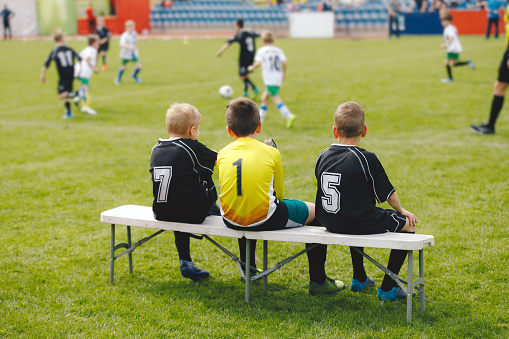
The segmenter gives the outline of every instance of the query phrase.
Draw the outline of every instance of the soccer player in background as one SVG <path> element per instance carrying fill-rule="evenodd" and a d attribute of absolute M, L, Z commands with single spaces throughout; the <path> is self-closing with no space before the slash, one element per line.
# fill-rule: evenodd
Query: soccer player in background
<path fill-rule="evenodd" d="M 126 31 L 121 35 L 120 40 L 121 51 L 120 52 L 120 57 L 122 60 L 122 64 L 118 71 L 118 75 L 115 81 L 115 84 L 120 84 L 122 76 L 125 70 L 125 65 L 129 62 L 135 62 L 135 69 L 132 75 L 132 77 L 137 83 L 141 83 L 141 80 L 138 75 L 141 69 L 141 64 L 139 61 L 139 52 L 136 44 L 137 36 L 135 29 L 135 22 L 131 20 L 127 20 L 125 24 Z"/>
<path fill-rule="evenodd" d="M 494 85 L 494 94 L 491 107 L 490 115 L 488 123 L 484 123 L 480 125 L 470 125 L 470 129 L 475 133 L 480 134 L 495 134 L 495 124 L 498 117 L 503 106 L 504 102 L 504 98 L 507 87 L 509 83 L 509 45 L 504 53 L 498 72 L 498 77 Z"/>
<path fill-rule="evenodd" d="M 257 51 L 255 57 L 255 63 L 248 67 L 248 72 L 252 71 L 261 65 L 262 67 L 262 76 L 266 88 L 261 97 L 262 103 L 260 107 L 260 117 L 262 122 L 264 121 L 268 108 L 268 98 L 271 97 L 278 110 L 287 120 L 286 124 L 287 128 L 291 128 L 296 117 L 296 116 L 292 114 L 282 100 L 279 94 L 279 90 L 285 77 L 286 65 L 286 57 L 283 51 L 279 48 L 273 45 L 275 39 L 270 31 L 264 31 L 261 36 L 264 46 Z"/>
<path fill-rule="evenodd" d="M 65 45 L 65 41 L 63 33 L 61 31 L 57 30 L 54 35 L 54 39 L 56 43 L 56 47 L 51 52 L 44 64 L 41 73 L 40 79 L 43 84 L 46 80 L 45 74 L 48 67 L 53 59 L 56 63 L 59 77 L 58 88 L 58 97 L 64 101 L 65 111 L 62 117 L 63 119 L 75 117 L 70 107 L 70 98 L 73 98 L 77 96 L 77 92 L 73 92 L 74 70 L 74 59 L 81 61 L 81 57 L 72 49 Z"/>
<path fill-rule="evenodd" d="M 247 67 L 253 63 L 256 48 L 255 47 L 255 38 L 259 36 L 256 32 L 244 28 L 244 21 L 240 19 L 236 21 L 236 32 L 235 36 L 228 40 L 217 53 L 218 58 L 233 42 L 238 42 L 240 46 L 239 65 L 239 75 L 244 84 L 244 96 L 248 97 L 248 90 L 250 87 L 253 91 L 252 99 L 258 94 L 259 90 L 251 81 L 248 76 L 248 72 Z"/>
<path fill-rule="evenodd" d="M 448 78 L 441 79 L 443 83 L 448 83 L 453 81 L 452 71 L 452 67 L 455 67 L 467 65 L 473 70 L 475 69 L 474 63 L 470 60 L 463 62 L 458 61 L 460 52 L 462 52 L 462 47 L 458 38 L 458 32 L 456 27 L 452 23 L 453 16 L 447 12 L 442 15 L 441 20 L 442 24 L 444 28 L 443 35 L 446 42 L 439 47 L 445 48 L 447 53 L 445 61 L 445 64 L 448 75 Z"/>
<path fill-rule="evenodd" d="M 107 69 L 107 63 L 106 52 L 108 51 L 109 47 L 109 40 L 111 36 L 111 35 L 108 29 L 105 25 L 105 20 L 103 16 L 99 16 L 97 19 L 97 26 L 96 30 L 100 40 L 99 41 L 99 51 L 98 49 L 99 54 L 102 58 L 102 63 L 101 70 L 104 70 L 103 71 Z"/>
<path fill-rule="evenodd" d="M 90 95 L 90 79 L 93 73 L 98 73 L 98 70 L 96 66 L 98 49 L 99 47 L 99 37 L 93 34 L 88 36 L 88 46 L 80 52 L 81 62 L 75 65 L 75 76 L 79 79 L 81 86 L 78 92 L 79 96 L 74 98 L 75 105 L 79 106 L 79 99 L 83 100 L 83 105 L 81 108 L 81 112 L 86 114 L 97 115 L 96 111 L 90 107 L 91 100 Z"/>
<path fill-rule="evenodd" d="M 500 11 L 503 11 L 505 2 L 498 0 L 489 0 L 487 1 L 482 1 L 476 4 L 479 6 L 483 6 L 487 12 L 488 21 L 486 35 L 486 39 L 489 39 L 490 36 L 491 26 L 495 26 L 495 32 L 494 34 L 495 38 L 498 38 L 499 32 L 499 27 Z"/>
<path fill-rule="evenodd" d="M 8 7 L 6 3 L 3 10 L 0 13 L 2 17 L 3 21 L 4 33 L 4 40 L 6 40 L 8 35 L 11 40 L 12 40 L 12 31 L 10 25 L 10 21 L 14 15 L 14 14 L 10 9 L 9 11 Z M 9 32 L 9 34 L 7 34 L 7 29 Z"/>

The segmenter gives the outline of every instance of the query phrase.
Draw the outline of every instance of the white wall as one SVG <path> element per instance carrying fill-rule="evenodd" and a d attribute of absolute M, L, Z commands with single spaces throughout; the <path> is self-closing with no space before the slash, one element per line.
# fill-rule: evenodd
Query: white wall
<path fill-rule="evenodd" d="M 38 34 L 38 28 L 37 13 L 36 0 L 0 0 L 0 7 L 2 11 L 6 3 L 8 7 L 14 13 L 14 17 L 10 20 L 10 24 L 13 36 L 33 36 Z M 3 39 L 3 22 L 0 23 L 1 37 Z"/>
<path fill-rule="evenodd" d="M 289 17 L 290 37 L 295 38 L 330 38 L 334 37 L 334 16 L 333 12 L 301 12 L 299 13 L 291 13 Z"/>

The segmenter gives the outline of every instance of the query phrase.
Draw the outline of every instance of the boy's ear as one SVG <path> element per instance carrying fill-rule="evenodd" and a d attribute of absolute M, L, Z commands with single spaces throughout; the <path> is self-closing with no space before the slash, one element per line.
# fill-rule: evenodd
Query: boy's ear
<path fill-rule="evenodd" d="M 335 139 L 338 139 L 339 137 L 339 132 L 334 124 L 333 129 L 333 134 Z"/>
<path fill-rule="evenodd" d="M 229 135 L 231 138 L 235 138 L 236 137 L 235 133 L 231 130 L 229 126 L 226 126 L 227 131 Z"/>
<path fill-rule="evenodd" d="M 361 137 L 365 137 L 367 133 L 367 125 L 364 125 L 362 135 L 361 133 Z"/>
<path fill-rule="evenodd" d="M 262 126 L 262 122 L 260 121 L 258 126 L 256 130 L 256 134 L 257 132 L 259 134 L 261 131 Z"/>

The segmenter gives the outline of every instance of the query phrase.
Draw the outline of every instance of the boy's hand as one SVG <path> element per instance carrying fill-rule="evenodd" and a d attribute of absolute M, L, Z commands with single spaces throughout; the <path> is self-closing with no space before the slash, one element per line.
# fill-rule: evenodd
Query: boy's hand
<path fill-rule="evenodd" d="M 43 75 L 41 75 L 40 80 L 42 83 L 45 83 L 45 76 Z"/>
<path fill-rule="evenodd" d="M 93 71 L 96 73 L 98 73 L 99 72 L 97 68 L 98 67 L 94 67 Z"/>
<path fill-rule="evenodd" d="M 447 46 L 447 44 L 443 43 L 445 44 L 441 44 L 440 47 L 441 48 L 446 48 Z"/>
<path fill-rule="evenodd" d="M 248 73 L 249 72 L 252 72 L 254 69 L 253 65 L 249 65 L 247 68 Z"/>
<path fill-rule="evenodd" d="M 399 212 L 406 217 L 407 219 L 408 217 L 408 222 L 410 226 L 416 226 L 416 225 L 418 222 L 416 216 L 412 213 L 404 209 L 401 210 L 403 211 Z"/>

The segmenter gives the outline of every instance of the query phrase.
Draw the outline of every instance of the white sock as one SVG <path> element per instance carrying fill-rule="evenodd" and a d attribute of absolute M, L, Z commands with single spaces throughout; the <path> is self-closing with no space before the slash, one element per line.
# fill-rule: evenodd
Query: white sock
<path fill-rule="evenodd" d="M 267 113 L 267 107 L 265 106 L 260 106 L 260 118 L 261 122 L 263 122 Z"/>
<path fill-rule="evenodd" d="M 287 119 L 289 119 L 292 114 L 284 103 L 280 103 L 282 104 L 279 104 L 277 108 L 278 108 L 279 112 Z"/>

